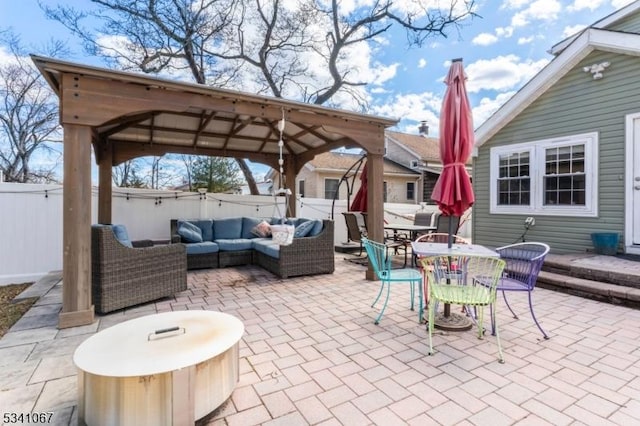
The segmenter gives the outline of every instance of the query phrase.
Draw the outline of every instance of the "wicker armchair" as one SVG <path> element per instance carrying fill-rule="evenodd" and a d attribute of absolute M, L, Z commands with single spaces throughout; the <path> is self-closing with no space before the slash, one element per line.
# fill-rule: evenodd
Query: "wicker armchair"
<path fill-rule="evenodd" d="M 117 239 L 111 225 L 93 225 L 92 230 L 92 297 L 96 312 L 101 314 L 170 296 L 187 289 L 187 263 L 185 246 L 181 244 L 176 244 L 139 248 L 132 248 L 125 245 Z"/>

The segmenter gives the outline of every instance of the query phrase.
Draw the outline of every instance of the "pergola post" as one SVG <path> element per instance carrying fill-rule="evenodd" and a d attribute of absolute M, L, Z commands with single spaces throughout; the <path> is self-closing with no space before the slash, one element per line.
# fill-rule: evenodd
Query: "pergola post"
<path fill-rule="evenodd" d="M 384 242 L 384 212 L 383 205 L 384 201 L 383 196 L 383 155 L 379 154 L 367 153 L 367 182 L 368 186 L 367 191 L 367 227 L 368 237 L 374 241 Z M 376 280 L 375 273 L 370 264 L 365 276 L 369 280 Z"/>
<path fill-rule="evenodd" d="M 91 302 L 91 208 L 92 196 L 91 173 L 91 127 L 64 123 L 64 153 L 63 168 L 64 172 L 63 201 L 63 304 L 58 323 L 59 328 L 65 328 L 91 324 L 94 320 L 94 308 Z"/>
<path fill-rule="evenodd" d="M 112 224 L 112 176 L 113 154 L 111 143 L 108 142 L 104 144 L 101 144 L 98 162 L 99 170 L 98 205 L 98 223 L 103 224 Z"/>

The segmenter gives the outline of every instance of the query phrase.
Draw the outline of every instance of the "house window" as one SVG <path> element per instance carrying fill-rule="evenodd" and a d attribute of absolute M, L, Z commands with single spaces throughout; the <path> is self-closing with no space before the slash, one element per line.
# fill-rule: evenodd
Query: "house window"
<path fill-rule="evenodd" d="M 499 169 L 497 181 L 498 201 L 498 205 L 529 205 L 531 200 L 530 195 L 530 151 L 504 153 L 498 157 Z"/>
<path fill-rule="evenodd" d="M 544 205 L 585 205 L 585 159 L 584 155 L 585 145 L 574 145 L 555 148 L 549 148 L 545 150 L 544 200 Z"/>
<path fill-rule="evenodd" d="M 556 215 L 561 216 L 597 216 L 598 150 L 598 133 L 590 133 L 578 135 L 496 147 L 490 150 L 491 213 Z"/>
<path fill-rule="evenodd" d="M 325 194 L 324 198 L 327 199 L 334 199 L 334 195 L 335 195 L 335 199 L 339 199 L 339 194 L 336 194 L 339 184 L 339 180 L 337 179 L 325 179 Z"/>
<path fill-rule="evenodd" d="M 300 197 L 304 197 L 305 195 L 305 182 L 304 180 L 300 180 L 298 183 L 298 193 Z"/>
<path fill-rule="evenodd" d="M 385 180 L 383 183 L 383 202 L 387 202 L 387 183 Z"/>
<path fill-rule="evenodd" d="M 406 196 L 407 200 L 414 200 L 415 198 L 415 182 L 407 182 L 406 189 Z"/>

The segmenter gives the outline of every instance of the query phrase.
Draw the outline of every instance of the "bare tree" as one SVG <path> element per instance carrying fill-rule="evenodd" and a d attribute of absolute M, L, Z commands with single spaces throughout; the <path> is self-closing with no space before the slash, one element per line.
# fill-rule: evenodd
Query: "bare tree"
<path fill-rule="evenodd" d="M 3 32 L 3 42 L 8 46 L 11 59 L 0 65 L 0 97 L 2 103 L 0 107 L 0 167 L 6 180 L 10 182 L 56 182 L 54 170 L 57 167 L 60 155 L 48 157 L 56 160 L 48 166 L 32 166 L 31 161 L 36 151 L 48 151 L 55 154 L 57 152 L 46 143 L 60 141 L 57 99 L 21 47 L 20 40 L 9 32 Z M 47 48 L 49 53 L 54 54 L 64 51 L 61 43 L 52 42 Z"/>
<path fill-rule="evenodd" d="M 193 178 L 194 162 L 199 157 L 187 155 L 180 155 L 180 158 L 184 164 L 186 181 L 185 183 L 188 185 L 188 191 L 194 191 L 193 182 Z"/>
<path fill-rule="evenodd" d="M 362 47 L 376 45 L 394 25 L 403 28 L 407 35 L 407 47 L 420 46 L 429 38 L 447 36 L 450 30 L 458 28 L 475 15 L 475 0 L 375 0 L 371 2 L 342 2 L 338 0 L 299 0 L 295 2 L 279 0 L 92 0 L 93 10 L 82 11 L 69 7 L 45 8 L 47 15 L 59 21 L 82 39 L 90 53 L 105 57 L 118 67 L 156 73 L 162 72 L 184 77 L 188 75 L 198 83 L 239 89 L 318 104 L 335 104 L 336 95 L 350 99 L 358 109 L 367 109 L 366 86 L 375 79 L 370 74 L 360 72 L 351 58 Z M 236 159 L 253 195 L 258 193 L 257 185 L 245 160 Z M 92 27 L 82 26 L 84 18 L 92 18 Z M 95 25 L 96 20 L 104 24 L 99 29 Z"/>
<path fill-rule="evenodd" d="M 132 160 L 129 160 L 122 163 L 117 166 L 113 167 L 112 179 L 114 184 L 119 187 L 125 187 L 142 188 L 147 186 L 144 180 L 140 174 L 140 165 L 136 159 Z"/>

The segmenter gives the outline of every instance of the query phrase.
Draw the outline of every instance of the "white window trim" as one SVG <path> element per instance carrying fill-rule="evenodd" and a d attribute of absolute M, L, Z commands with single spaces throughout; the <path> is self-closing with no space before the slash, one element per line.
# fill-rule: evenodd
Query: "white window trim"
<path fill-rule="evenodd" d="M 510 214 L 564 216 L 598 217 L 598 132 L 588 133 L 508 145 L 490 148 L 490 214 Z M 586 181 L 585 206 L 543 206 L 543 179 L 545 167 L 545 148 L 567 146 L 578 144 L 585 144 L 585 169 Z M 530 205 L 506 206 L 498 205 L 497 182 L 499 174 L 499 156 L 528 150 L 530 157 Z"/>

